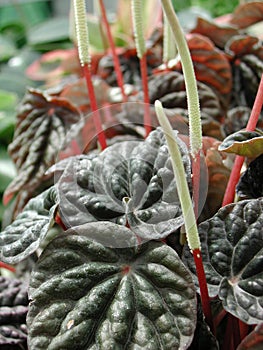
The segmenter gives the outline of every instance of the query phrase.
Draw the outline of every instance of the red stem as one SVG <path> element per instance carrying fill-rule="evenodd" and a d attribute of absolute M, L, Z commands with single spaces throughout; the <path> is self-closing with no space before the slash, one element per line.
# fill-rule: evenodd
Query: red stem
<path fill-rule="evenodd" d="M 106 12 L 103 0 L 99 0 L 99 1 L 101 12 L 103 23 L 105 25 L 106 33 L 107 31 L 107 36 L 110 46 L 113 58 L 113 61 L 117 79 L 118 85 L 120 87 L 124 103 L 125 102 L 127 102 L 127 97 L 124 90 L 124 86 L 123 75 L 121 69 L 119 60 L 117 55 L 114 41 L 107 18 Z"/>
<path fill-rule="evenodd" d="M 197 275 L 199 283 L 200 290 L 200 294 L 202 305 L 203 311 L 206 321 L 210 328 L 212 332 L 214 332 L 214 328 L 212 315 L 209 296 L 208 291 L 205 273 L 200 249 L 197 249 L 193 250 L 193 255 L 196 268 Z"/>
<path fill-rule="evenodd" d="M 245 323 L 240 320 L 239 321 L 239 326 L 240 334 L 241 342 L 249 333 L 249 325 Z"/>
<path fill-rule="evenodd" d="M 0 268 L 3 268 L 12 272 L 15 272 L 16 271 L 14 267 L 9 265 L 5 263 L 0 261 Z"/>
<path fill-rule="evenodd" d="M 145 53 L 140 60 L 140 67 L 142 83 L 143 90 L 144 96 L 145 109 L 144 112 L 144 125 L 146 137 L 148 136 L 152 129 L 151 125 L 151 121 L 149 103 L 150 103 L 149 96 L 148 86 L 147 69 L 147 54 Z"/>
<path fill-rule="evenodd" d="M 240 172 L 245 158 L 241 156 L 236 156 L 233 168 L 232 169 L 230 176 L 225 193 L 222 204 L 222 206 L 224 206 L 233 202 L 234 200 L 236 186 L 239 180 L 240 176 Z M 253 131 L 255 128 L 257 124 L 260 114 L 262 108 L 263 100 L 263 74 L 262 74 L 256 97 L 254 103 L 246 129 L 248 131 Z"/>
<path fill-rule="evenodd" d="M 98 140 L 102 150 L 103 150 L 108 147 L 107 146 L 105 134 L 103 129 L 102 126 L 99 114 L 93 85 L 92 80 L 91 73 L 88 64 L 84 64 L 83 69 L 84 74 L 88 90 L 90 101 L 91 109 L 93 113 L 93 120 L 98 138 Z"/>

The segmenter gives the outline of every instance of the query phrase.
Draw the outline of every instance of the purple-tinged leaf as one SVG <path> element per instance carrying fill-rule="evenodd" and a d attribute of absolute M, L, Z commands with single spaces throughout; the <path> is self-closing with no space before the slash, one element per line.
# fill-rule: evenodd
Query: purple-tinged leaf
<path fill-rule="evenodd" d="M 29 349 L 102 349 L 147 348 L 152 350 L 187 349 L 192 341 L 196 322 L 196 295 L 191 275 L 173 249 L 162 243 L 152 241 L 142 245 L 136 245 L 136 237 L 128 228 L 108 222 L 96 222 L 71 229 L 55 239 L 48 245 L 40 258 L 32 275 L 29 292 L 31 302 L 27 320 L 29 328 Z M 106 247 L 90 238 L 107 236 L 110 231 L 114 232 L 111 237 L 126 236 L 130 243 L 126 248 L 118 249 Z"/>
<path fill-rule="evenodd" d="M 18 349 L 27 350 L 27 338 L 26 317 L 28 309 L 28 299 L 27 294 L 28 284 L 17 279 L 6 278 L 1 276 L 0 279 L 0 345 L 1 349 L 18 350 Z"/>
<path fill-rule="evenodd" d="M 234 153 L 243 156 L 251 158 L 257 157 L 263 153 L 263 133 L 256 131 L 250 131 L 242 130 L 230 135 L 226 138 L 223 141 L 218 147 L 219 151 L 223 151 L 229 153 Z"/>
<path fill-rule="evenodd" d="M 169 154 L 163 132 L 159 127 L 149 135 L 145 141 L 130 141 L 117 143 L 109 147 L 97 156 L 93 154 L 73 158 L 58 181 L 59 209 L 61 217 L 67 227 L 77 226 L 84 223 L 102 220 L 108 220 L 123 225 L 128 224 L 134 232 L 144 239 L 160 239 L 165 237 L 183 224 L 183 218 Z M 188 151 L 184 143 L 178 138 L 179 145 L 183 159 L 188 184 L 191 189 L 191 172 Z"/>
<path fill-rule="evenodd" d="M 246 200 L 223 207 L 210 219 L 202 223 L 198 227 L 201 241 L 203 261 L 208 285 L 209 294 L 212 298 L 218 295 L 222 302 L 224 309 L 247 324 L 257 324 L 262 322 L 263 318 L 263 287 L 262 283 L 263 273 L 263 198 Z M 191 271 L 195 274 L 195 269 L 191 254 L 186 247 L 185 252 L 186 261 Z M 197 276 L 194 280 L 198 286 Z"/>
<path fill-rule="evenodd" d="M 38 90 L 33 89 L 29 89 L 18 111 L 16 128 L 13 141 L 9 146 L 9 152 L 16 166 L 18 173 L 5 192 L 4 197 L 4 202 L 8 203 L 12 196 L 21 190 L 30 190 L 31 194 L 37 186 L 42 183 L 45 177 L 45 172 L 56 160 L 57 154 L 61 147 L 67 132 L 73 124 L 80 120 L 80 115 L 78 109 L 65 99 L 57 97 L 53 97 Z"/>
<path fill-rule="evenodd" d="M 36 197 L 31 199 L 25 207 L 22 213 L 19 214 L 15 220 L 0 233 L 0 242 L 1 260 L 11 264 L 14 264 L 26 258 L 38 249 L 41 242 L 45 237 L 48 231 L 54 224 L 54 214 L 57 207 L 56 200 L 56 193 L 54 187 L 52 187 Z"/>

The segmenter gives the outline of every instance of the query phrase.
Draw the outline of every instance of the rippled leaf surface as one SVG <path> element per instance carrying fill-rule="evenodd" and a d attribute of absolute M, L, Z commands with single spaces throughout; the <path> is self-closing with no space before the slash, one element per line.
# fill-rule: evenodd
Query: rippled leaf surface
<path fill-rule="evenodd" d="M 11 264 L 19 262 L 35 252 L 46 235 L 50 227 L 53 225 L 54 221 L 53 217 L 56 207 L 56 196 L 55 189 L 52 187 L 36 197 L 31 199 L 25 207 L 22 213 L 19 214 L 13 223 L 6 227 L 0 234 L 0 242 L 1 260 Z"/>
<path fill-rule="evenodd" d="M 190 274 L 173 249 L 162 243 L 153 241 L 137 247 L 135 237 L 128 228 L 108 222 L 92 223 L 79 227 L 77 235 L 73 229 L 52 241 L 41 257 L 32 276 L 29 294 L 31 301 L 27 322 L 29 326 L 29 346 L 31 350 L 72 349 L 148 349 L 164 350 L 171 349 L 187 349 L 192 340 L 196 321 L 196 302 L 194 288 Z M 109 248 L 89 238 L 91 236 L 103 236 L 105 226 L 115 232 L 113 236 L 127 236 L 127 247 L 122 249 Z"/>
<path fill-rule="evenodd" d="M 262 322 L 263 318 L 263 287 L 262 283 L 263 273 L 263 199 L 246 200 L 221 208 L 214 217 L 200 224 L 198 228 L 202 244 L 202 251 L 204 264 L 208 285 L 209 293 L 211 297 L 218 295 L 226 311 L 232 314 L 248 324 L 257 324 Z M 186 248 L 185 254 L 191 271 L 195 272 L 190 253 Z"/>
<path fill-rule="evenodd" d="M 219 150 L 225 152 L 238 154 L 238 155 L 252 158 L 261 155 L 263 152 L 263 133 L 255 131 L 248 131 L 242 130 L 228 136 L 219 146 Z"/>
<path fill-rule="evenodd" d="M 28 309 L 27 284 L 17 279 L 8 278 L 1 276 L 0 279 L 0 344 L 1 348 L 6 349 L 14 350 L 19 349 L 27 349 L 27 329 L 25 323 Z"/>
<path fill-rule="evenodd" d="M 76 226 L 84 223 L 102 220 L 108 220 L 125 226 L 127 222 L 134 232 L 144 239 L 159 239 L 165 237 L 183 224 L 183 219 L 171 162 L 164 135 L 160 127 L 150 134 L 145 141 L 128 141 L 114 144 L 98 155 L 90 155 L 73 158 L 60 178 L 58 185 L 59 193 L 60 211 L 62 219 L 68 227 Z M 184 143 L 178 139 L 188 183 L 191 189 L 190 168 L 190 162 L 187 149 Z"/>
<path fill-rule="evenodd" d="M 224 50 L 230 55 L 232 63 L 233 82 L 232 101 L 233 106 L 248 106 L 252 108 L 258 88 L 262 73 L 263 73 L 263 49 L 262 42 L 258 38 L 247 35 L 238 35 L 231 38 L 227 43 Z"/>
<path fill-rule="evenodd" d="M 65 99 L 57 97 L 53 97 L 39 90 L 29 89 L 19 109 L 17 117 L 17 123 L 13 141 L 9 147 L 9 152 L 16 166 L 18 173 L 16 177 L 8 187 L 3 198 L 6 204 L 20 189 L 29 190 L 31 194 L 37 186 L 43 181 L 45 172 L 55 161 L 66 134 L 70 127 L 80 119 L 80 115 L 78 109 Z"/>
<path fill-rule="evenodd" d="M 256 198 L 263 197 L 263 181 L 262 183 L 263 175 L 263 153 L 262 155 L 258 157 L 250 163 L 247 169 L 242 175 L 237 185 L 237 193 L 240 198 L 245 199 Z"/>
<path fill-rule="evenodd" d="M 159 99 L 162 103 L 164 108 L 173 115 L 181 116 L 188 120 L 187 96 L 186 95 L 184 78 L 182 74 L 175 71 L 157 74 L 149 78 L 149 91 L 150 103 L 154 104 L 155 100 Z M 222 138 L 220 127 L 220 120 L 222 119 L 223 115 L 221 108 L 219 99 L 210 87 L 200 82 L 197 82 L 198 91 L 199 95 L 202 121 L 203 133 L 206 136 L 216 137 L 220 139 Z M 177 120 L 171 117 L 170 120 L 174 128 L 177 129 Z"/>

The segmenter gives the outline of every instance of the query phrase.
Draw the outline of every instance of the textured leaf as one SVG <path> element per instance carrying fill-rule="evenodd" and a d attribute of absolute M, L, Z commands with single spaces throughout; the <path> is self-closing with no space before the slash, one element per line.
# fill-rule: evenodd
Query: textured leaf
<path fill-rule="evenodd" d="M 93 155 L 72 158 L 72 162 L 68 166 L 62 175 L 58 184 L 60 204 L 59 208 L 63 222 L 69 227 L 99 220 L 108 220 L 126 226 L 126 220 L 135 233 L 146 239 L 159 239 L 165 237 L 183 224 L 183 218 L 170 159 L 163 131 L 159 128 L 150 134 L 145 141 L 131 141 L 114 144 L 97 156 Z M 189 186 L 191 182 L 190 175 L 190 162 L 187 149 L 184 143 L 178 139 L 185 168 L 187 179 Z"/>
<path fill-rule="evenodd" d="M 1 349 L 7 349 L 11 350 L 20 349 L 26 349 L 27 337 L 27 330 L 25 325 L 26 317 L 28 309 L 28 303 L 27 290 L 28 284 L 17 279 L 13 279 L 7 278 L 0 276 L 0 343 Z"/>
<path fill-rule="evenodd" d="M 230 56 L 232 61 L 233 81 L 232 101 L 233 107 L 238 106 L 248 106 L 252 108 L 258 88 L 262 73 L 263 73 L 263 47 L 261 42 L 258 38 L 247 35 L 239 35 L 231 38 L 227 43 L 225 47 L 225 51 Z"/>
<path fill-rule="evenodd" d="M 263 288 L 262 284 L 263 272 L 263 199 L 246 200 L 221 208 L 214 217 L 200 224 L 198 228 L 202 244 L 202 251 L 204 266 L 206 274 L 209 292 L 211 297 L 218 295 L 222 302 L 224 309 L 248 324 L 257 324 L 262 322 L 263 318 Z M 193 273 L 195 272 L 194 266 L 190 252 L 186 248 L 185 253 L 188 265 Z M 194 279 L 198 285 L 197 278 Z"/>
<path fill-rule="evenodd" d="M 241 130 L 241 129 L 245 129 L 251 113 L 251 109 L 247 107 L 241 106 L 237 106 L 239 107 L 232 108 L 228 110 L 225 121 L 224 120 L 224 125 L 222 125 L 226 135 L 227 136 Z"/>
<path fill-rule="evenodd" d="M 78 110 L 65 99 L 53 97 L 34 89 L 30 89 L 26 95 L 19 110 L 17 118 L 17 123 L 13 141 L 9 147 L 9 151 L 18 171 L 18 175 L 11 183 L 5 193 L 4 200 L 6 204 L 12 198 L 14 194 L 21 190 L 30 190 L 31 194 L 37 186 L 43 181 L 45 172 L 55 161 L 58 152 L 64 140 L 66 134 L 74 122 L 79 121 L 80 117 Z"/>
<path fill-rule="evenodd" d="M 18 215 L 14 222 L 8 226 L 1 232 L 0 237 L 1 260 L 13 264 L 19 262 L 35 252 L 46 235 L 50 227 L 53 225 L 54 221 L 53 217 L 56 207 L 56 196 L 55 189 L 52 187 L 36 197 L 31 199 L 25 207 L 23 212 Z"/>
<path fill-rule="evenodd" d="M 207 166 L 208 174 L 208 190 L 205 205 L 201 216 L 202 222 L 206 219 L 210 218 L 220 209 L 225 192 L 231 170 L 224 163 L 225 158 L 223 153 L 218 151 L 218 146 L 220 143 L 219 141 L 214 139 L 205 137 L 203 140 L 203 149 L 205 156 L 205 161 Z"/>
<path fill-rule="evenodd" d="M 257 325 L 253 331 L 244 339 L 238 347 L 237 350 L 261 350 L 263 346 L 263 323 L 262 323 L 258 325 Z"/>
<path fill-rule="evenodd" d="M 174 72 L 169 72 L 157 74 L 149 78 L 149 91 L 150 103 L 154 104 L 155 100 L 160 100 L 171 116 L 170 120 L 174 128 L 177 129 L 177 125 L 178 119 L 173 117 L 178 115 L 184 117 L 188 122 L 188 112 L 184 78 L 181 73 L 173 71 Z M 221 110 L 220 103 L 218 98 L 210 87 L 200 82 L 197 82 L 200 103 L 203 133 L 206 136 L 216 137 L 222 139 L 220 122 L 224 114 Z M 143 95 L 141 94 L 140 98 L 143 99 Z"/>
<path fill-rule="evenodd" d="M 225 54 L 214 46 L 213 42 L 209 38 L 199 34 L 189 34 L 187 38 L 187 42 L 193 62 L 194 67 L 197 80 L 209 86 L 215 92 L 221 103 L 223 109 L 226 109 L 228 106 L 230 94 L 232 87 L 232 77 L 231 66 Z"/>
<path fill-rule="evenodd" d="M 228 25 L 222 25 L 209 21 L 205 18 L 199 17 L 197 20 L 196 27 L 190 32 L 195 33 L 197 33 L 207 37 L 211 40 L 212 40 L 215 45 L 222 49 L 223 49 L 226 43 L 232 36 L 236 35 L 240 34 L 239 33 L 238 29 L 232 26 Z"/>
<path fill-rule="evenodd" d="M 230 135 L 220 144 L 218 149 L 225 152 L 238 154 L 238 155 L 252 158 L 261 155 L 263 152 L 263 133 L 255 131 L 248 131 L 243 130 Z"/>
<path fill-rule="evenodd" d="M 137 239 L 129 229 L 109 222 L 86 224 L 78 229 L 78 235 L 73 228 L 63 235 L 53 240 L 43 253 L 32 275 L 29 293 L 31 301 L 27 322 L 29 327 L 29 346 L 31 350 L 52 349 L 125 349 L 187 349 L 192 339 L 195 327 L 196 317 L 196 303 L 194 287 L 189 273 L 173 249 L 162 243 L 152 241 L 143 245 L 131 247 Z M 90 239 L 89 234 L 103 236 L 105 226 L 115 232 L 114 236 L 127 236 L 131 241 L 130 247 L 119 249 L 107 248 L 103 245 Z"/>
<path fill-rule="evenodd" d="M 239 197 L 243 199 L 247 199 L 263 197 L 263 181 L 262 183 L 263 175 L 263 155 L 261 155 L 251 162 L 248 167 L 246 171 L 241 176 L 236 188 L 237 193 Z"/>
<path fill-rule="evenodd" d="M 232 17 L 231 22 L 233 24 L 239 28 L 245 28 L 253 24 L 263 20 L 263 3 L 259 1 L 254 1 L 250 3 L 245 3 L 238 6 L 235 10 Z"/>

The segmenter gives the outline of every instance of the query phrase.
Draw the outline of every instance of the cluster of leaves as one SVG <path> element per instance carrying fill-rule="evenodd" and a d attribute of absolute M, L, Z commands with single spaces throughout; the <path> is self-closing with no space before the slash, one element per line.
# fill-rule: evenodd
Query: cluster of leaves
<path fill-rule="evenodd" d="M 80 70 L 73 68 L 71 81 L 63 81 L 55 88 L 44 90 L 29 88 L 19 106 L 14 138 L 8 149 L 17 169 L 17 176 L 6 189 L 4 199 L 7 204 L 15 195 L 15 204 L 10 225 L 4 227 L 0 237 L 1 260 L 18 266 L 33 254 L 41 254 L 32 272 L 29 289 L 30 304 L 27 319 L 30 349 L 168 349 L 232 349 L 240 343 L 240 336 L 228 333 L 229 326 L 235 329 L 234 317 L 245 323 L 252 332 L 239 344 L 239 349 L 255 349 L 262 344 L 263 298 L 262 279 L 263 243 L 262 139 L 262 116 L 255 132 L 242 131 L 248 120 L 263 70 L 263 49 L 259 37 L 249 34 L 249 26 L 263 19 L 263 3 L 257 2 L 238 7 L 224 25 L 200 18 L 187 38 L 197 77 L 204 139 L 203 152 L 208 171 L 208 196 L 200 217 L 198 229 L 202 244 L 202 251 L 209 292 L 218 335 L 217 340 L 205 323 L 198 296 L 199 288 L 191 253 L 179 238 L 183 220 L 170 158 L 163 133 L 152 115 L 154 129 L 144 141 L 142 129 L 144 108 L 138 107 L 143 99 L 137 56 L 134 49 L 122 49 L 120 59 L 129 96 L 127 105 L 115 105 L 120 99 L 111 57 L 104 55 L 93 68 L 95 92 L 100 106 L 106 106 L 102 120 L 109 146 L 101 153 L 96 148 L 96 136 L 91 119 L 83 120 L 83 114 L 90 112 L 90 104 Z M 162 67 L 162 30 L 154 30 L 149 42 L 147 56 L 150 101 L 161 100 L 175 129 L 181 124 L 188 123 L 185 85 L 180 62 L 176 60 Z M 3 293 L 3 300 L 13 299 L 0 305 L 16 308 L 9 311 L 10 320 L 1 316 L 5 309 L 0 307 L 0 318 L 4 323 L 2 333 L 7 343 L 25 347 L 26 337 L 25 318 L 28 300 L 15 297 L 20 284 L 14 281 L 10 285 L 9 299 Z M 238 201 L 220 209 L 230 170 L 227 164 L 233 160 L 229 152 L 247 157 L 247 167 L 237 187 Z M 191 163 L 186 144 L 187 136 L 178 139 L 189 188 L 191 193 Z M 223 338 L 224 331 L 230 343 Z"/>

